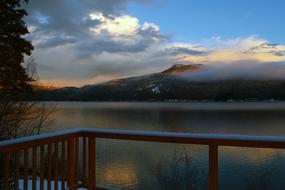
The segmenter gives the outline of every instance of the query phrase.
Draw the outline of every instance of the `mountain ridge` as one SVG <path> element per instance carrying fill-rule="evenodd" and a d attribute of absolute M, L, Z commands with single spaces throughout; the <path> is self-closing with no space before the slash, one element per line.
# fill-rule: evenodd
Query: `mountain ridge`
<path fill-rule="evenodd" d="M 170 74 L 174 75 L 179 74 L 186 72 L 191 72 L 195 71 L 199 69 L 204 65 L 200 64 L 190 64 L 186 65 L 182 64 L 176 64 L 174 65 L 168 69 L 165 70 L 160 73 L 166 74 Z"/>
<path fill-rule="evenodd" d="M 47 101 L 164 101 L 175 100 L 180 101 L 184 100 L 195 101 L 227 101 L 231 100 L 242 101 L 250 101 L 254 100 L 258 101 L 269 100 L 285 100 L 285 80 L 245 79 L 241 78 L 220 80 L 204 81 L 192 81 L 180 76 L 187 72 L 190 74 L 206 67 L 205 65 L 195 64 L 191 64 L 187 65 L 175 65 L 161 72 L 145 75 L 112 80 L 104 83 L 92 85 L 86 85 L 80 88 L 68 87 L 51 90 L 38 90 L 32 100 Z"/>

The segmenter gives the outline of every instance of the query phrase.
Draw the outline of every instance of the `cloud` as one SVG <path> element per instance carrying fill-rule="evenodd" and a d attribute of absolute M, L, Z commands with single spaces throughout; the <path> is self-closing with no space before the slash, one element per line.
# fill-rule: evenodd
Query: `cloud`
<path fill-rule="evenodd" d="M 208 49 L 205 48 L 199 45 L 192 44 L 175 43 L 167 45 L 162 53 L 174 56 L 188 56 L 201 56 L 206 55 L 209 53 Z"/>
<path fill-rule="evenodd" d="M 114 75 L 109 76 L 107 75 L 99 75 L 92 78 L 80 79 L 70 79 L 62 78 L 64 79 L 59 78 L 55 79 L 45 79 L 40 81 L 40 83 L 48 86 L 57 87 L 61 87 L 74 86 L 78 87 L 83 85 L 89 85 L 97 83 L 105 82 L 113 79 L 116 78 Z"/>
<path fill-rule="evenodd" d="M 154 44 L 144 49 L 139 50 L 134 48 L 135 46 L 130 47 L 121 45 L 117 46 L 112 45 L 108 46 L 108 43 L 97 44 L 101 49 L 97 49 L 95 53 L 88 52 L 89 56 L 78 57 L 78 49 L 71 44 L 54 48 L 49 48 L 44 51 L 38 49 L 37 55 L 40 55 L 39 60 L 42 60 L 42 65 L 48 65 L 54 68 L 53 70 L 47 69 L 42 69 L 40 74 L 43 78 L 56 83 L 57 80 L 59 85 L 79 85 L 97 83 L 112 79 L 123 77 L 140 75 L 148 73 L 158 72 L 167 68 L 176 63 L 201 63 L 207 65 L 211 69 L 201 71 L 191 75 L 193 79 L 210 80 L 230 78 L 256 78 L 260 77 L 267 78 L 281 78 L 285 72 L 282 61 L 285 59 L 279 55 L 275 55 L 276 52 L 282 52 L 283 45 L 277 45 L 273 52 L 272 48 L 269 50 L 263 46 L 256 48 L 258 44 L 245 42 L 240 38 L 242 45 L 238 46 L 234 45 L 217 48 L 206 47 L 203 43 L 198 44 L 165 43 Z M 92 43 L 80 44 L 80 52 L 94 50 Z M 255 41 L 261 41 L 259 38 Z M 92 47 L 87 47 L 88 44 Z M 273 72 L 277 75 L 272 75 Z M 123 47 L 127 49 L 122 50 Z M 251 44 L 246 46 L 245 44 Z M 243 40 L 248 41 L 248 39 Z"/>
<path fill-rule="evenodd" d="M 136 34 L 138 29 L 140 28 L 140 25 L 138 19 L 134 17 L 127 15 L 120 16 L 112 18 L 104 17 L 102 13 L 92 13 L 89 15 L 91 20 L 97 21 L 98 24 L 92 28 L 90 29 L 97 35 L 99 35 L 105 32 L 109 33 L 110 34 L 115 37 L 124 36 L 132 36 Z"/>
<path fill-rule="evenodd" d="M 56 80 L 59 85 L 74 85 L 78 86 L 87 83 L 94 83 L 120 77 L 132 76 L 161 71 L 177 63 L 199 63 L 211 65 L 239 64 L 247 62 L 264 63 L 280 62 L 285 61 L 285 46 L 281 44 L 276 44 L 256 36 L 243 37 L 232 39 L 224 39 L 220 37 L 214 37 L 202 40 L 198 43 L 180 43 L 174 42 L 170 36 L 162 32 L 157 24 L 145 21 L 143 22 L 133 15 L 129 14 L 127 9 L 129 2 L 144 3 L 148 3 L 153 0 L 50 0 L 46 1 L 38 0 L 31 0 L 27 6 L 30 14 L 26 19 L 31 33 L 28 37 L 33 43 L 35 47 L 34 56 L 39 65 L 39 75 L 42 81 L 56 83 Z"/>
<path fill-rule="evenodd" d="M 39 75 L 43 81 L 72 81 L 76 80 L 87 81 L 93 81 L 100 76 L 113 76 L 113 78 L 145 73 L 154 71 L 154 69 L 143 68 L 148 67 L 156 68 L 154 61 L 159 59 L 152 56 L 153 47 L 157 46 L 168 41 L 169 37 L 161 32 L 159 26 L 153 23 L 147 22 L 141 22 L 135 17 L 127 13 L 127 6 L 130 1 L 140 3 L 147 3 L 152 0 L 82 0 L 76 0 L 72 1 L 66 0 L 59 1 L 55 0 L 44 1 L 38 0 L 33 0 L 28 4 L 28 8 L 30 15 L 26 18 L 31 34 L 27 37 L 32 41 L 35 48 L 34 55 L 39 65 Z M 145 65 L 143 62 L 149 62 Z M 74 85 L 73 81 L 70 85 Z M 102 81 L 101 78 L 98 82 Z"/>
<path fill-rule="evenodd" d="M 101 12 L 105 16 L 113 15 L 117 16 L 127 12 L 127 7 L 129 2 L 144 3 L 150 2 L 151 0 L 98 0 L 60 0 L 62 1 L 54 0 L 43 1 L 41 0 L 31 0 L 27 6 L 29 12 L 32 16 L 27 19 L 30 23 L 37 25 L 40 23 L 40 17 L 46 17 L 49 24 L 49 29 L 51 26 L 53 30 L 61 30 L 67 32 L 73 32 L 77 29 L 80 30 L 80 28 L 76 28 L 73 26 L 79 26 L 85 22 L 84 18 L 89 16 L 88 15 L 93 12 Z M 67 30 L 71 28 L 74 30 Z"/>
<path fill-rule="evenodd" d="M 81 38 L 77 45 L 80 53 L 81 50 L 85 57 L 88 53 L 92 53 L 113 52 L 136 52 L 143 51 L 151 46 L 168 40 L 168 37 L 160 32 L 160 30 L 158 26 L 152 23 L 144 22 L 142 25 L 137 18 L 129 15 L 124 15 L 110 18 L 102 15 L 102 13 L 90 13 L 90 18 L 100 24 L 89 28 L 88 39 L 84 40 Z"/>
<path fill-rule="evenodd" d="M 285 61 L 285 46 L 281 44 L 273 44 L 266 40 L 255 36 L 248 36 L 250 37 L 224 40 L 220 37 L 214 37 L 210 39 L 203 40 L 200 45 L 204 47 L 208 53 L 203 56 L 197 56 L 190 54 L 177 55 L 176 60 L 183 62 L 208 63 L 217 62 L 228 63 L 248 60 L 252 61 L 261 62 L 272 62 L 272 61 L 276 62 Z"/>
<path fill-rule="evenodd" d="M 152 43 L 159 41 L 165 37 L 160 32 L 158 26 L 148 23 L 144 23 L 141 27 L 138 19 L 127 14 L 127 6 L 129 2 L 146 3 L 152 0 L 75 0 L 71 1 L 67 0 L 63 0 L 59 1 L 55 0 L 44 1 L 40 0 L 33 0 L 26 5 L 30 15 L 26 19 L 27 22 L 32 33 L 27 37 L 32 40 L 36 48 L 51 48 L 55 46 L 63 46 L 67 44 L 73 44 L 80 54 L 80 47 L 84 48 L 83 44 L 89 43 L 86 47 L 95 49 L 90 49 L 91 52 L 102 51 L 127 51 L 132 49 L 132 45 L 138 50 L 146 48 Z M 83 51 L 84 57 L 89 51 Z M 132 38 L 129 40 L 129 34 L 132 34 Z M 123 41 L 122 48 L 118 47 Z M 104 48 L 98 48 L 103 45 Z M 100 44 L 98 45 L 92 45 L 90 44 Z"/>
<path fill-rule="evenodd" d="M 32 0 L 27 7 L 30 14 L 26 20 L 32 32 L 28 37 L 33 43 L 36 48 L 52 48 L 56 46 L 63 46 L 68 44 L 72 44 L 80 56 L 82 50 L 82 56 L 89 56 L 90 53 L 96 53 L 104 51 L 114 52 L 135 51 L 141 51 L 148 47 L 154 43 L 158 43 L 168 39 L 168 37 L 160 32 L 159 27 L 153 23 L 145 22 L 141 24 L 137 18 L 127 14 L 127 4 L 132 0 L 82 0 L 84 1 L 76 0 L 72 1 L 66 0 L 59 1 L 55 0 L 44 1 L 38 0 Z M 145 3 L 151 0 L 135 0 L 134 2 Z"/>
<path fill-rule="evenodd" d="M 253 47 L 249 49 L 246 53 L 253 54 L 263 53 L 264 54 L 271 54 L 271 55 L 279 57 L 283 57 L 284 59 L 285 53 L 285 46 L 280 44 L 276 44 L 270 43 L 266 41 L 264 43 L 258 44 L 259 45 Z"/>

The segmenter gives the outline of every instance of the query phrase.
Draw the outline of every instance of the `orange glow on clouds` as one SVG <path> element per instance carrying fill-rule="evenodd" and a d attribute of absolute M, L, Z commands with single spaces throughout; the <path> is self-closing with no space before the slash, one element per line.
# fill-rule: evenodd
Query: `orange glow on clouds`
<path fill-rule="evenodd" d="M 104 75 L 100 75 L 93 78 L 87 79 L 54 79 L 44 80 L 40 80 L 40 85 L 46 86 L 57 87 L 65 87 L 70 86 L 75 87 L 79 87 L 90 84 L 96 84 L 104 82 L 115 79 L 119 78 L 115 76 Z"/>
<path fill-rule="evenodd" d="M 249 60 L 260 62 L 280 62 L 285 61 L 285 45 L 279 44 L 274 44 L 264 39 L 257 38 L 256 36 L 250 36 L 246 38 L 240 38 L 224 40 L 219 37 L 214 37 L 209 39 L 204 42 L 204 45 L 197 45 L 200 46 L 204 46 L 204 50 L 209 53 L 201 55 L 191 55 L 187 54 L 177 55 L 174 59 L 180 62 L 187 62 L 204 63 L 219 62 L 226 63 Z M 182 46 L 178 44 L 179 47 L 184 47 Z M 187 46 L 191 47 L 190 45 Z"/>
<path fill-rule="evenodd" d="M 283 61 L 285 60 L 285 56 L 277 56 L 270 53 L 262 52 L 257 52 L 253 54 L 245 53 L 238 51 L 223 49 L 225 50 L 218 50 L 211 53 L 205 56 L 194 56 L 188 55 L 178 56 L 177 55 L 176 60 L 180 62 L 192 62 L 196 63 L 219 62 L 227 63 L 239 61 L 249 60 L 261 62 L 272 62 Z"/>
<path fill-rule="evenodd" d="M 165 68 L 178 63 L 191 64 L 189 63 L 208 64 L 235 64 L 239 62 L 249 61 L 258 63 L 259 64 L 264 64 L 272 62 L 285 62 L 285 45 L 281 44 L 275 44 L 264 39 L 258 38 L 254 36 L 250 36 L 245 38 L 227 39 L 225 40 L 219 37 L 214 37 L 199 44 L 183 43 L 167 43 L 160 46 L 155 46 L 144 51 L 144 53 L 131 52 L 127 53 L 108 53 L 104 52 L 93 57 L 89 61 L 94 62 L 94 67 L 96 70 L 96 63 L 106 62 L 107 63 L 105 67 L 112 67 L 114 63 L 120 62 L 115 66 L 119 68 L 127 63 L 130 67 L 130 72 L 126 71 L 124 76 L 116 72 L 106 75 L 103 74 L 95 77 L 71 79 L 65 78 L 57 78 L 51 79 L 44 78 L 40 82 L 44 85 L 59 87 L 72 86 L 78 87 L 90 84 L 96 84 L 119 78 L 138 75 L 137 72 L 141 75 L 149 73 L 150 69 L 153 72 L 161 72 L 165 62 Z M 147 30 L 150 26 L 154 30 L 160 30 L 156 25 L 149 23 L 145 23 L 141 26 L 135 18 L 125 16 L 118 18 L 116 22 L 109 20 L 101 15 L 90 15 L 97 19 L 102 20 L 102 23 L 92 32 L 99 33 L 108 30 L 112 37 L 128 44 L 134 42 L 139 38 L 130 36 L 137 36 L 133 33 L 140 28 L 142 30 Z M 160 63 L 159 67 L 153 67 L 151 62 Z M 131 68 L 139 64 L 145 65 L 136 68 L 138 70 Z M 172 50 L 172 53 L 167 53 L 167 50 Z M 125 65 L 123 68 L 127 70 L 128 69 Z M 158 55 L 162 56 L 157 60 Z M 137 63 L 133 65 L 128 63 Z M 80 69 L 84 69 L 83 65 Z"/>

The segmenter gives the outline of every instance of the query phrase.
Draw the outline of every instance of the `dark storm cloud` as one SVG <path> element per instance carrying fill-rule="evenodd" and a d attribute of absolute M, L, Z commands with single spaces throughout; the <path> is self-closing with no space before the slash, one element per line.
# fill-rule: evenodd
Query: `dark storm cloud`
<path fill-rule="evenodd" d="M 158 31 L 156 31 L 151 27 L 145 29 L 139 28 L 138 29 L 137 33 L 132 40 L 133 36 L 127 37 L 125 37 L 132 41 L 132 43 L 125 43 L 121 41 L 113 40 L 111 35 L 107 33 L 98 37 L 88 34 L 89 38 L 89 40 L 88 41 L 84 41 L 78 42 L 77 47 L 81 50 L 77 53 L 82 57 L 83 56 L 84 57 L 92 54 L 96 54 L 104 52 L 115 53 L 135 53 L 145 51 L 150 45 L 158 43 L 161 43 L 169 40 L 168 36 L 162 34 Z M 138 39 L 135 37 L 140 36 Z"/>
<path fill-rule="evenodd" d="M 87 57 L 93 54 L 99 54 L 103 52 L 115 53 L 134 52 L 139 52 L 145 50 L 148 46 L 148 44 L 144 44 L 144 42 L 137 42 L 136 44 L 132 45 L 124 44 L 110 40 L 106 39 L 106 40 L 95 39 L 85 43 L 87 42 L 80 43 L 79 42 L 78 47 L 80 50 L 78 53 L 79 57 Z"/>
<path fill-rule="evenodd" d="M 274 51 L 270 53 L 274 54 L 276 56 L 283 57 L 281 56 L 285 56 L 285 51 L 275 51 L 277 52 Z"/>
<path fill-rule="evenodd" d="M 127 4 L 130 2 L 135 2 L 144 3 L 152 1 L 150 0 L 82 0 L 82 4 L 83 3 L 87 6 L 92 8 L 92 10 L 98 11 L 102 12 L 105 16 L 108 16 L 110 14 L 119 14 L 127 11 Z"/>
<path fill-rule="evenodd" d="M 250 51 L 254 51 L 262 49 L 271 49 L 276 47 L 280 44 L 269 43 L 265 42 L 267 43 L 262 43 L 256 46 L 250 48 L 249 51 L 250 53 Z"/>
<path fill-rule="evenodd" d="M 189 55 L 200 56 L 208 54 L 208 51 L 204 50 L 200 50 L 195 48 L 194 46 L 194 48 L 186 47 L 173 47 L 165 49 L 165 52 L 170 55 L 179 55 L 184 54 Z"/>
<path fill-rule="evenodd" d="M 39 24 L 37 19 L 34 19 L 35 17 L 40 15 L 48 17 L 49 21 L 48 28 L 56 30 L 63 30 L 67 32 L 73 32 L 71 31 L 81 29 L 74 26 L 79 26 L 85 22 L 83 18 L 88 17 L 89 13 L 94 12 L 100 12 L 104 15 L 108 17 L 108 16 L 113 15 L 117 16 L 121 13 L 126 12 L 128 2 L 137 2 L 142 3 L 151 1 L 149 0 L 31 0 L 27 6 L 28 10 L 31 15 L 27 20 L 34 24 Z M 74 30 L 68 30 L 72 28 Z"/>
<path fill-rule="evenodd" d="M 267 43 L 263 43 L 258 45 L 251 48 L 247 51 L 245 53 L 253 54 L 257 52 L 264 52 L 269 53 L 276 56 L 280 57 L 285 56 L 285 52 L 284 50 L 280 50 L 279 47 L 283 45 L 275 43 L 271 43 L 265 42 Z"/>
<path fill-rule="evenodd" d="M 121 76 L 131 74 L 141 74 L 150 70 L 150 72 L 157 67 L 161 67 L 162 63 L 166 64 L 166 59 L 152 56 L 152 52 L 147 50 L 153 46 L 169 40 L 169 37 L 161 33 L 157 25 L 150 23 L 141 23 L 137 20 L 138 24 L 135 28 L 134 33 L 126 34 L 114 34 L 107 30 L 101 29 L 97 33 L 89 30 L 114 21 L 121 16 L 127 15 L 132 19 L 138 19 L 127 14 L 127 5 L 131 2 L 146 3 L 153 0 L 54 0 L 31 0 L 27 6 L 30 15 L 26 19 L 28 26 L 30 27 L 31 33 L 28 37 L 33 43 L 35 47 L 34 55 L 39 65 L 39 74 L 42 79 L 50 78 L 79 79 L 84 79 L 106 74 Z M 97 18 L 92 19 L 89 15 L 93 13 L 102 14 L 103 19 Z M 125 23 L 124 27 L 129 23 Z"/>
<path fill-rule="evenodd" d="M 113 40 L 111 36 L 106 32 L 106 35 L 97 36 L 90 33 L 90 28 L 101 24 L 101 20 L 92 20 L 89 15 L 94 12 L 98 11 L 104 15 L 109 19 L 113 19 L 122 12 L 126 12 L 127 4 L 130 2 L 138 2 L 142 3 L 151 1 L 149 0 L 72 0 L 50 0 L 46 1 L 40 0 L 31 0 L 27 6 L 30 14 L 27 18 L 28 25 L 35 27 L 32 33 L 28 38 L 32 40 L 39 39 L 35 44 L 36 48 L 50 48 L 61 45 L 70 44 L 74 44 L 74 48 L 77 48 L 79 56 L 88 56 L 88 54 L 104 52 L 104 51 L 111 52 L 134 52 L 143 51 L 152 44 L 156 42 L 155 39 L 159 41 L 168 38 L 158 31 L 151 27 L 144 30 L 139 28 L 136 34 L 142 37 L 134 43 L 126 44 Z"/>
<path fill-rule="evenodd" d="M 89 65 L 90 76 L 108 75 L 121 76 L 119 77 L 130 76 L 134 76 L 143 75 L 149 73 L 159 72 L 168 68 L 174 64 L 175 63 L 170 60 L 164 58 L 166 57 L 160 57 L 148 59 L 144 58 L 145 59 L 141 61 L 139 60 L 142 56 L 138 55 L 138 57 L 136 61 L 133 57 L 132 61 L 128 60 L 115 60 L 113 63 L 109 61 L 101 61 L 100 64 L 94 65 Z"/>
<path fill-rule="evenodd" d="M 58 36 L 52 37 L 46 40 L 47 41 L 40 42 L 37 46 L 37 48 L 50 48 L 60 46 L 64 44 L 72 44 L 76 42 L 77 41 L 76 39 L 72 37 L 68 37 L 63 35 L 64 36 Z"/>

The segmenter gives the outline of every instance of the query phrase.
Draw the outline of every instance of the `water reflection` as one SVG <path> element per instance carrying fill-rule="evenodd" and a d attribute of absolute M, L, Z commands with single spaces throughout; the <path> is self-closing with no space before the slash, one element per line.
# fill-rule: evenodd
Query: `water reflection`
<path fill-rule="evenodd" d="M 164 166 L 168 166 L 172 164 L 175 153 L 178 155 L 186 155 L 191 157 L 191 162 L 197 171 L 204 171 L 207 173 L 208 162 L 207 151 L 207 146 L 187 145 L 179 145 L 159 143 L 140 142 L 116 140 L 107 140 L 99 139 L 97 145 L 97 175 L 99 184 L 106 186 L 119 187 L 125 189 L 160 189 L 161 181 L 157 174 L 157 169 L 161 162 Z M 201 178 L 201 184 L 207 184 L 207 178 Z M 161 169 L 164 171 L 165 167 Z M 171 172 L 167 173 L 171 175 Z M 186 180 L 185 183 L 190 180 Z"/>
<path fill-rule="evenodd" d="M 280 190 L 284 189 L 285 185 L 283 178 L 285 174 L 285 151 L 283 150 L 261 149 L 249 148 L 223 147 L 220 147 L 219 178 L 220 189 L 229 189 L 238 190 L 242 189 L 247 190 L 251 189 L 272 190 Z"/>
<path fill-rule="evenodd" d="M 123 163 L 115 161 L 110 163 L 100 170 L 100 175 L 98 175 L 100 180 L 100 181 L 104 181 L 105 184 L 116 184 L 114 185 L 119 186 L 128 187 L 130 183 L 133 187 L 136 183 L 137 184 L 138 179 L 137 178 L 137 173 L 136 169 L 133 164 L 127 163 L 129 162 Z"/>
<path fill-rule="evenodd" d="M 265 135 L 285 135 L 285 130 L 284 126 L 285 120 L 285 103 L 237 103 L 231 104 L 213 103 L 105 103 L 59 103 L 54 125 L 49 130 L 56 130 L 68 128 L 79 127 L 114 129 L 149 130 L 179 132 L 202 133 L 244 134 Z M 180 145 L 126 141 L 100 139 L 97 144 L 97 176 L 99 184 L 126 189 L 161 189 L 160 183 L 156 171 L 160 162 L 163 162 L 164 168 L 172 164 L 175 151 L 179 155 L 185 154 L 190 156 L 193 164 L 198 171 L 208 172 L 208 149 L 204 146 Z M 281 150 L 226 147 L 220 147 L 219 152 L 219 179 L 220 189 L 225 190 L 255 189 L 260 189 L 262 182 L 267 181 L 270 190 L 280 190 L 285 188 L 285 182 L 282 178 L 285 174 L 285 151 Z M 207 178 L 204 182 L 199 184 L 199 188 L 203 190 L 203 185 L 207 184 Z"/>
<path fill-rule="evenodd" d="M 264 107 L 248 104 L 241 106 L 231 104 L 227 107 L 223 104 L 211 104 L 198 109 L 196 104 L 184 104 L 154 103 L 155 107 L 149 103 L 125 103 L 126 105 L 119 103 L 59 103 L 54 125 L 48 130 L 56 130 L 66 128 L 82 127 L 97 128 L 125 129 L 138 130 L 146 130 L 169 131 L 180 132 L 203 133 L 245 134 L 270 135 L 285 135 L 284 127 L 285 117 L 285 103 L 269 103 L 264 105 Z M 283 104 L 283 110 L 281 106 Z M 233 109 L 237 107 L 239 109 Z M 275 109 L 272 107 L 278 107 Z"/>

